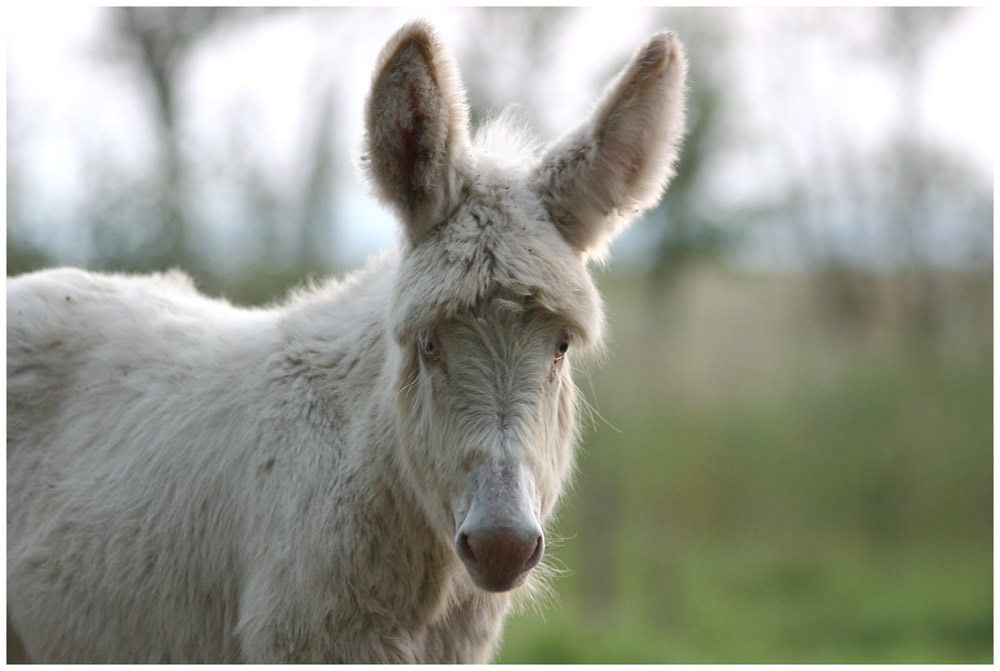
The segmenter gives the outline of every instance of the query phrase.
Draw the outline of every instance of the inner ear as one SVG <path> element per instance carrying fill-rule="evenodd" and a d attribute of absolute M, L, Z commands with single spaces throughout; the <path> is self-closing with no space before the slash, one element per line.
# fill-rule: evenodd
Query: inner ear
<path fill-rule="evenodd" d="M 387 42 L 380 56 L 366 110 L 366 150 L 362 162 L 378 198 L 392 207 L 400 218 L 410 243 L 415 244 L 435 225 L 448 199 L 457 189 L 457 163 L 468 151 L 468 111 L 456 68 L 443 49 L 433 29 L 423 21 L 415 21 L 406 25 Z"/>

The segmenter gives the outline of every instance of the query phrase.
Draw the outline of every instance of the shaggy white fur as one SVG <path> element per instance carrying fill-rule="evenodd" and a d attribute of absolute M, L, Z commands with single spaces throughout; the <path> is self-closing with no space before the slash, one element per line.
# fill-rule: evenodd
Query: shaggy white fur
<path fill-rule="evenodd" d="M 683 124 L 684 56 L 670 33 L 653 35 L 610 87 L 591 120 L 531 161 L 509 161 L 504 122 L 470 140 L 464 95 L 455 69 L 427 23 L 407 24 L 387 43 L 378 61 L 367 109 L 363 166 L 377 196 L 397 213 L 404 232 L 402 244 L 346 279 L 295 292 L 283 305 L 249 311 L 200 295 L 182 273 L 130 277 L 57 268 L 8 280 L 7 633 L 34 662 L 482 662 L 490 658 L 513 593 L 525 590 L 544 549 L 543 529 L 571 473 L 577 431 L 569 360 L 601 343 L 603 310 L 586 265 L 632 217 L 657 201 L 672 171 Z"/>

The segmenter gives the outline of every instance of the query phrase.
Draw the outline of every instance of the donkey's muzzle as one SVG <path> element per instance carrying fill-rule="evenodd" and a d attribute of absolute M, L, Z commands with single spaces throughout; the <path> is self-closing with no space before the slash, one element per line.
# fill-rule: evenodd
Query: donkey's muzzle
<path fill-rule="evenodd" d="M 530 570 L 538 564 L 544 552 L 544 542 L 541 529 L 534 527 L 515 528 L 501 527 L 497 528 L 478 528 L 458 532 L 456 539 L 456 550 L 477 586 L 488 591 L 497 592 L 507 591 L 521 584 Z"/>

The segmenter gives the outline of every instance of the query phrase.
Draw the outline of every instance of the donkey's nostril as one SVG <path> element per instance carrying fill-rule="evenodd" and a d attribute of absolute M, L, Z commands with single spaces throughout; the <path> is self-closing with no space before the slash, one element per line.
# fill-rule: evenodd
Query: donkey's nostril
<path fill-rule="evenodd" d="M 465 533 L 460 533 L 457 545 L 460 558 L 467 563 L 476 564 L 478 563 L 474 552 L 469 542 L 468 535 Z"/>
<path fill-rule="evenodd" d="M 456 538 L 456 549 L 459 555 L 481 587 L 495 591 L 503 591 L 519 584 L 524 575 L 538 564 L 544 552 L 544 538 L 539 534 L 504 528 L 474 529 L 467 532 L 460 532 Z"/>
<path fill-rule="evenodd" d="M 527 570 L 533 568 L 540 560 L 542 556 L 544 547 L 544 542 L 542 536 L 538 536 L 536 540 L 533 552 L 525 564 L 524 569 Z"/>

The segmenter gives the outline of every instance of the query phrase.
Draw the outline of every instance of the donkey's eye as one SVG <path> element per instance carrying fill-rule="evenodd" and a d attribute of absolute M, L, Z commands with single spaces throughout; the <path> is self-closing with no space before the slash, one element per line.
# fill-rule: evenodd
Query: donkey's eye
<path fill-rule="evenodd" d="M 439 342 L 435 336 L 431 335 L 425 337 L 420 341 L 419 346 L 421 352 L 427 359 L 436 363 L 447 371 L 447 364 L 444 356 L 444 352 Z"/>
<path fill-rule="evenodd" d="M 434 339 L 430 338 L 426 338 L 421 343 L 421 347 L 423 354 L 431 358 L 438 356 L 440 352 L 440 350 Z"/>

